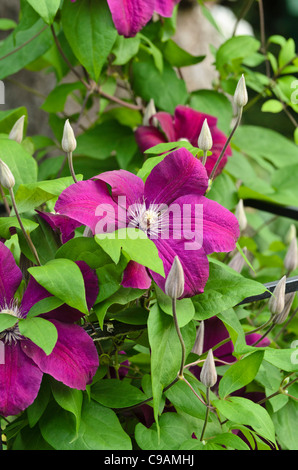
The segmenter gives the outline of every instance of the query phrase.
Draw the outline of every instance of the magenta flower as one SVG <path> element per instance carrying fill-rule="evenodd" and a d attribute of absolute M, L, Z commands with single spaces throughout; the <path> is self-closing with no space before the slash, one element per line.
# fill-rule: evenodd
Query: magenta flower
<path fill-rule="evenodd" d="M 32 404 L 38 393 L 44 372 L 72 388 L 84 390 L 91 381 L 98 367 L 99 363 L 97 351 L 91 338 L 82 327 L 74 323 L 81 318 L 82 314 L 77 310 L 66 305 L 62 306 L 46 314 L 40 315 L 53 323 L 57 329 L 58 339 L 53 351 L 48 355 L 30 340 L 22 336 L 17 325 L 0 332 L 1 353 L 0 362 L 0 415 L 9 416 L 18 414 Z M 22 274 L 9 249 L 1 242 L 0 247 L 0 313 L 9 313 L 19 318 L 25 318 L 33 304 L 52 295 L 36 282 L 34 278 L 30 278 L 27 288 L 19 305 L 14 298 L 16 292 L 22 280 Z M 87 305 L 90 309 L 96 299 L 98 292 L 98 283 L 96 275 L 85 262 L 77 263 L 83 275 L 85 283 Z"/>
<path fill-rule="evenodd" d="M 174 6 L 181 0 L 107 0 L 108 5 L 111 12 L 114 24 L 119 34 L 128 37 L 133 37 L 147 24 L 152 17 L 154 12 L 158 13 L 161 17 L 171 17 L 173 12 Z M 77 0 L 72 0 L 70 1 L 74 2 Z"/>
<path fill-rule="evenodd" d="M 93 234 L 111 232 L 124 227 L 135 227 L 145 233 L 154 243 L 163 262 L 166 277 L 177 254 L 185 271 L 185 289 L 183 297 L 188 297 L 203 292 L 209 275 L 209 266 L 207 255 L 216 252 L 224 252 L 233 250 L 239 234 L 239 225 L 235 215 L 214 201 L 210 200 L 204 196 L 208 186 L 208 177 L 205 169 L 201 162 L 185 149 L 181 148 L 166 156 L 151 172 L 144 183 L 141 178 L 125 170 L 118 170 L 106 172 L 86 181 L 81 181 L 66 188 L 59 197 L 55 206 L 56 212 L 69 217 L 89 227 Z M 165 278 L 131 260 L 124 272 L 122 286 L 146 289 L 151 285 L 150 275 L 160 288 L 164 290 Z"/>
<path fill-rule="evenodd" d="M 188 140 L 194 148 L 198 146 L 198 139 L 205 117 L 211 132 L 213 142 L 212 155 L 208 156 L 205 166 L 209 177 L 214 166 L 227 139 L 223 132 L 216 127 L 217 122 L 217 118 L 197 111 L 185 106 L 177 106 L 173 116 L 166 112 L 158 112 L 151 117 L 149 126 L 142 126 L 138 127 L 135 133 L 136 140 L 139 147 L 142 152 L 158 144 L 168 142 L 176 142 L 180 140 Z M 232 153 L 229 145 L 217 169 L 215 176 L 219 174 L 227 163 L 228 155 L 229 157 Z M 160 128 L 153 126 L 153 119 L 158 121 Z"/>

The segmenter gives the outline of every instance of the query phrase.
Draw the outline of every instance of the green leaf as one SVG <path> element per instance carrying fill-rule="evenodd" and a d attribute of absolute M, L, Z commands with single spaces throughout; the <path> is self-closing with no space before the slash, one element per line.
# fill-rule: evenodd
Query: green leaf
<path fill-rule="evenodd" d="M 91 396 L 94 400 L 103 405 L 109 408 L 122 408 L 136 405 L 142 402 L 146 397 L 144 393 L 140 390 L 127 382 L 115 379 L 111 379 L 107 380 L 105 379 L 99 381 L 91 387 Z"/>
<path fill-rule="evenodd" d="M 26 127 L 28 115 L 27 110 L 24 106 L 21 107 L 17 108 L 8 110 L 0 111 L 0 132 L 3 133 L 9 134 L 12 128 L 18 119 L 24 116 L 26 117 L 24 123 L 24 136 L 26 132 Z"/>
<path fill-rule="evenodd" d="M 124 431 L 116 415 L 112 410 L 97 403 L 93 400 L 89 400 L 85 398 L 83 402 L 80 425 L 78 431 L 76 428 L 76 420 L 74 414 L 62 409 L 55 402 L 51 402 L 39 423 L 43 438 L 56 450 L 132 450 L 132 446 L 130 438 Z"/>
<path fill-rule="evenodd" d="M 283 109 L 283 104 L 279 101 L 274 99 L 270 99 L 266 101 L 265 101 L 261 108 L 261 111 L 264 112 L 278 113 L 282 111 Z"/>
<path fill-rule="evenodd" d="M 64 303 L 63 300 L 57 298 L 53 296 L 52 296 L 41 300 L 35 303 L 31 308 L 27 314 L 26 318 L 31 318 L 44 313 L 47 313 L 59 307 Z"/>
<path fill-rule="evenodd" d="M 228 133 L 230 129 L 233 116 L 233 111 L 231 103 L 229 99 L 225 95 L 214 90 L 209 90 L 206 89 L 202 90 L 198 90 L 191 93 L 190 100 L 190 107 L 202 113 L 209 114 L 218 118 L 217 127 L 223 131 L 223 132 Z"/>
<path fill-rule="evenodd" d="M 171 39 L 167 40 L 162 47 L 162 51 L 165 58 L 172 66 L 177 67 L 184 67 L 196 64 L 201 62 L 205 59 L 206 55 L 195 56 L 183 49 L 175 42 Z"/>
<path fill-rule="evenodd" d="M 263 359 L 264 353 L 263 351 L 257 351 L 232 364 L 229 368 L 225 373 L 221 379 L 219 385 L 219 397 L 224 398 L 228 395 L 252 382 L 256 375 L 258 371 Z"/>
<path fill-rule="evenodd" d="M 52 24 L 55 16 L 59 8 L 60 4 L 60 0 L 27 0 L 28 2 L 32 7 L 41 17 L 48 25 Z"/>
<path fill-rule="evenodd" d="M 252 36 L 245 35 L 241 36 L 235 36 L 229 39 L 222 44 L 217 51 L 216 56 L 216 68 L 220 71 L 227 68 L 228 66 L 232 66 L 233 62 L 238 59 L 241 63 L 243 60 L 248 58 L 258 51 L 260 47 L 260 42 Z"/>
<path fill-rule="evenodd" d="M 11 314 L 2 312 L 0 316 L 0 332 L 12 327 L 18 322 L 18 317 L 15 316 Z"/>
<path fill-rule="evenodd" d="M 8 139 L 7 137 L 0 140 L 0 157 L 9 167 L 11 171 L 14 176 L 15 180 L 14 192 L 16 192 L 18 188 L 21 184 L 27 184 L 31 183 L 36 182 L 37 178 L 37 164 L 34 158 L 24 149 L 22 145 L 13 140 Z"/>
<path fill-rule="evenodd" d="M 184 326 L 191 321 L 195 313 L 195 310 L 191 298 L 185 298 L 176 301 L 176 311 L 179 328 Z M 161 309 L 166 313 L 172 316 L 172 302 L 171 298 L 164 293 L 156 284 L 155 286 L 155 290 L 158 304 Z"/>
<path fill-rule="evenodd" d="M 26 337 L 30 339 L 38 346 L 48 355 L 52 352 L 53 348 L 54 348 L 58 338 L 57 330 L 54 324 L 47 320 L 43 318 L 37 317 L 21 319 L 19 321 L 19 329 L 21 334 Z"/>
<path fill-rule="evenodd" d="M 293 348 L 285 349 L 278 349 L 266 348 L 265 350 L 264 359 L 271 364 L 272 364 L 282 370 L 289 372 L 298 372 L 298 352 L 297 345 L 294 341 Z"/>
<path fill-rule="evenodd" d="M 76 90 L 83 90 L 85 89 L 84 85 L 80 82 L 76 82 L 72 83 L 62 83 L 57 86 L 48 94 L 46 99 L 41 106 L 41 109 L 49 113 L 63 112 L 67 98 L 69 94 Z"/>
<path fill-rule="evenodd" d="M 85 314 L 89 314 L 86 299 L 84 279 L 78 266 L 71 260 L 59 258 L 50 261 L 43 266 L 33 267 L 28 269 L 29 273 L 34 277 L 37 282 L 41 285 L 49 292 L 61 300 L 68 305 L 80 311 Z"/>
<path fill-rule="evenodd" d="M 219 412 L 227 419 L 236 424 L 242 424 L 250 426 L 261 436 L 275 444 L 275 431 L 273 423 L 267 411 L 262 406 L 255 403 L 248 399 L 241 397 L 230 397 L 226 400 L 214 400 L 212 403 Z"/>
<path fill-rule="evenodd" d="M 66 1 L 63 5 L 61 16 L 63 30 L 68 41 L 74 53 L 81 65 L 85 67 L 91 78 L 97 82 L 107 58 L 112 49 L 117 36 L 117 32 L 114 26 L 111 15 L 106 2 L 96 2 L 89 0 L 82 0 L 74 3 Z"/>
<path fill-rule="evenodd" d="M 113 65 L 124 65 L 136 55 L 139 50 L 141 39 L 137 36 L 130 38 L 126 38 L 123 36 L 118 35 L 113 47 L 112 52 L 115 57 L 113 61 Z"/>
<path fill-rule="evenodd" d="M 195 398 L 194 394 L 190 387 L 182 380 L 180 380 L 171 387 L 166 391 L 164 393 L 166 397 L 176 409 L 188 414 L 196 418 L 204 420 L 206 415 L 206 407 L 202 402 Z M 202 384 L 195 378 L 190 375 L 186 375 L 187 380 L 191 385 L 196 392 L 200 395 L 202 391 L 205 393 L 205 387 L 202 387 Z"/>
<path fill-rule="evenodd" d="M 185 82 L 177 77 L 176 73 L 170 65 L 164 60 L 163 72 L 161 73 L 157 70 L 150 56 L 147 60 L 133 61 L 133 77 L 132 84 L 135 94 L 143 98 L 148 103 L 152 97 L 153 98 L 156 106 L 159 109 L 173 114 L 177 105 L 181 104 L 185 104 L 188 97 Z"/>
<path fill-rule="evenodd" d="M 264 285 L 256 281 L 246 278 L 224 264 L 217 262 L 213 259 L 209 257 L 209 266 L 210 272 L 208 280 L 203 293 L 193 297 L 192 299 L 196 310 L 195 318 L 199 320 L 206 319 L 235 306 L 247 297 L 260 294 L 266 291 Z"/>
<path fill-rule="evenodd" d="M 51 384 L 51 389 L 53 393 L 54 398 L 59 405 L 65 410 L 71 412 L 75 416 L 76 420 L 76 430 L 78 434 L 78 432 L 81 420 L 81 414 L 83 399 L 83 394 L 81 390 L 77 390 L 66 386 L 60 382 L 56 381 Z"/>
<path fill-rule="evenodd" d="M 272 415 L 272 419 L 276 429 L 277 440 L 282 450 L 298 450 L 298 429 L 296 424 L 298 416 L 298 404 L 296 400 L 290 400 L 288 404 Z"/>
<path fill-rule="evenodd" d="M 89 237 L 75 237 L 62 245 L 57 251 L 54 258 L 65 258 L 69 259 L 73 261 L 77 261 L 82 260 L 88 262 L 89 266 L 93 269 L 99 268 L 111 263 L 111 259 L 109 255 L 97 244 L 93 238 Z"/>
<path fill-rule="evenodd" d="M 14 20 L 7 18 L 1 18 L 0 21 L 0 30 L 4 31 L 8 30 L 13 29 L 17 26 L 17 24 Z"/>
<path fill-rule="evenodd" d="M 153 241 L 146 237 L 146 235 L 140 230 L 132 228 L 123 228 L 111 233 L 99 234 L 95 235 L 95 240 L 112 259 L 116 264 L 119 262 L 122 250 L 130 257 L 130 259 L 165 277 L 163 263 L 159 256 L 158 251 Z"/>
<path fill-rule="evenodd" d="M 11 238 L 10 227 L 15 227 L 19 229 L 20 229 L 20 226 L 18 220 L 16 216 L 12 216 L 8 217 L 1 217 L 0 220 L 0 237 L 7 239 Z M 21 218 L 21 220 L 25 229 L 27 233 L 30 233 L 38 227 L 38 224 L 29 219 Z"/>

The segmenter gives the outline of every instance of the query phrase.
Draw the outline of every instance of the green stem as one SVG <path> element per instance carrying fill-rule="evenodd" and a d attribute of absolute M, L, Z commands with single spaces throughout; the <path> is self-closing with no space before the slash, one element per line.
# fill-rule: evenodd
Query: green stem
<path fill-rule="evenodd" d="M 29 235 L 26 231 L 21 220 L 16 204 L 14 195 L 12 187 L 9 191 L 11 199 L 12 204 L 18 221 L 21 229 L 24 235 L 29 247 L 31 250 L 35 258 L 38 265 L 41 266 L 41 264 L 35 247 Z"/>
<path fill-rule="evenodd" d="M 181 362 L 180 369 L 178 375 L 179 379 L 183 377 L 183 372 L 185 361 L 186 350 L 184 341 L 179 327 L 178 322 L 176 311 L 176 299 L 172 299 L 172 309 L 174 322 L 178 337 L 181 345 L 182 351 Z"/>
<path fill-rule="evenodd" d="M 68 152 L 67 155 L 68 162 L 70 171 L 71 174 L 75 183 L 79 182 L 78 181 L 75 174 L 73 166 L 73 161 L 72 152 Z"/>
<path fill-rule="evenodd" d="M 210 387 L 207 387 L 206 390 L 206 403 L 207 401 L 206 413 L 203 427 L 200 439 L 200 441 L 203 441 L 204 436 L 207 425 L 209 414 L 210 408 Z"/>

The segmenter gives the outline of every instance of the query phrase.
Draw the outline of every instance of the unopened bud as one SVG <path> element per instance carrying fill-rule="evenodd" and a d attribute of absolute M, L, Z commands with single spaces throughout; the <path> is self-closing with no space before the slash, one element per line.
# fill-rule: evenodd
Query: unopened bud
<path fill-rule="evenodd" d="M 9 190 L 10 189 L 14 187 L 15 183 L 15 179 L 11 171 L 5 162 L 3 162 L 0 158 L 0 183 L 4 188 Z"/>
<path fill-rule="evenodd" d="M 291 309 L 296 293 L 297 292 L 291 292 L 293 293 L 286 294 L 285 297 L 285 303 L 283 311 L 279 314 L 274 316 L 272 321 L 273 321 L 274 324 L 282 324 L 287 318 Z"/>
<path fill-rule="evenodd" d="M 287 252 L 284 261 L 284 265 L 285 269 L 289 272 L 293 271 L 297 268 L 298 264 L 297 242 L 296 237 L 295 236 L 291 241 Z"/>
<path fill-rule="evenodd" d="M 143 125 L 146 126 L 152 125 L 156 127 L 158 123 L 158 121 L 153 117 L 156 113 L 156 110 L 154 100 L 151 98 L 148 104 L 145 109 L 143 119 Z M 150 121 L 151 117 L 153 119 Z"/>
<path fill-rule="evenodd" d="M 203 365 L 200 376 L 200 380 L 206 387 L 210 387 L 214 386 L 217 380 L 217 375 L 212 349 L 209 349 L 207 357 Z"/>
<path fill-rule="evenodd" d="M 203 319 L 200 323 L 200 325 L 197 331 L 196 338 L 194 345 L 191 351 L 199 356 L 202 355 L 203 351 L 204 339 L 204 323 Z"/>
<path fill-rule="evenodd" d="M 297 235 L 296 230 L 296 226 L 293 224 L 292 223 L 285 237 L 285 243 L 289 245 L 293 238 L 296 238 Z"/>
<path fill-rule="evenodd" d="M 165 292 L 170 298 L 175 299 L 181 297 L 184 291 L 184 287 L 185 281 L 183 268 L 179 259 L 178 256 L 175 256 L 173 263 L 166 280 L 165 287 Z"/>
<path fill-rule="evenodd" d="M 245 264 L 245 260 L 241 253 L 239 252 L 236 253 L 236 254 L 231 260 L 228 265 L 230 267 L 236 271 L 236 272 L 241 273 L 242 270 Z M 248 251 L 246 247 L 244 247 L 243 250 L 242 249 L 244 255 L 247 256 Z"/>
<path fill-rule="evenodd" d="M 272 295 L 269 300 L 268 307 L 270 311 L 273 315 L 281 314 L 285 306 L 285 296 L 286 280 L 286 276 L 283 276 L 277 284 L 273 291 Z"/>
<path fill-rule="evenodd" d="M 246 229 L 247 225 L 247 220 L 244 208 L 243 200 L 241 198 L 236 206 L 235 215 L 239 223 L 240 232 Z"/>
<path fill-rule="evenodd" d="M 70 124 L 68 118 L 65 123 L 64 128 L 62 140 L 62 148 L 64 152 L 69 153 L 73 152 L 76 148 L 77 144 L 75 137 L 74 132 Z"/>
<path fill-rule="evenodd" d="M 21 117 L 16 121 L 9 134 L 9 138 L 10 140 L 14 140 L 19 143 L 21 143 L 23 139 L 24 125 L 25 115 L 24 115 Z"/>
<path fill-rule="evenodd" d="M 244 75 L 242 73 L 242 75 L 237 84 L 236 89 L 234 95 L 234 101 L 237 106 L 241 108 L 242 108 L 247 104 L 248 100 L 247 88 L 246 87 Z"/>
<path fill-rule="evenodd" d="M 208 124 L 207 119 L 205 119 L 202 126 L 200 134 L 198 138 L 198 146 L 201 150 L 206 151 L 210 150 L 212 148 L 213 142 L 213 141 L 210 129 Z"/>

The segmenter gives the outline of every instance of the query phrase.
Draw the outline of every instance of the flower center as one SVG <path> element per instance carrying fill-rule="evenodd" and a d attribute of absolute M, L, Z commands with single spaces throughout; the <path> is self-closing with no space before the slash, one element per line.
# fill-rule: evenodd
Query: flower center
<path fill-rule="evenodd" d="M 161 231 L 163 227 L 162 218 L 163 220 L 163 212 L 158 205 L 151 204 L 147 210 L 145 203 L 137 203 L 129 208 L 128 213 L 130 219 L 129 226 L 141 229 L 144 232 L 149 236 L 150 235 L 156 237 Z"/>
<path fill-rule="evenodd" d="M 15 323 L 13 326 L 6 329 L 0 332 L 0 340 L 1 340 L 6 344 L 12 345 L 13 341 L 15 345 L 19 339 L 20 341 L 23 337 L 19 330 L 18 323 Z M 9 307 L 6 304 L 5 308 L 1 309 L 0 311 L 0 315 L 3 314 L 8 314 L 18 318 L 22 318 L 21 312 L 19 310 L 16 304 L 14 304 Z"/>

